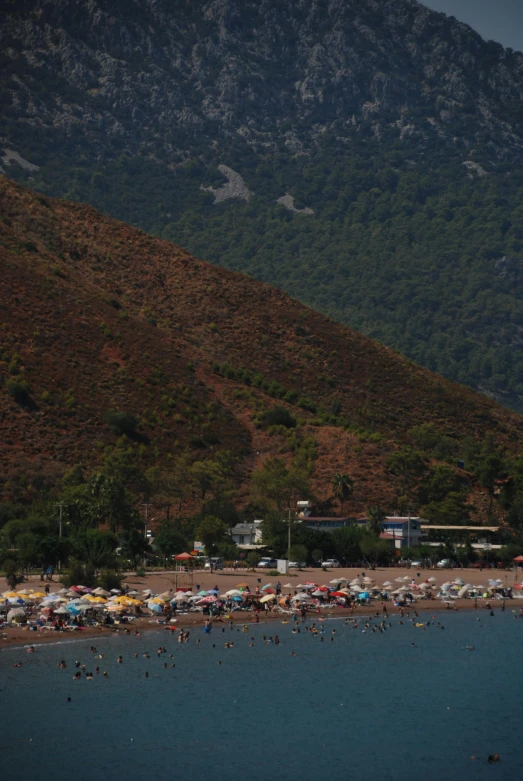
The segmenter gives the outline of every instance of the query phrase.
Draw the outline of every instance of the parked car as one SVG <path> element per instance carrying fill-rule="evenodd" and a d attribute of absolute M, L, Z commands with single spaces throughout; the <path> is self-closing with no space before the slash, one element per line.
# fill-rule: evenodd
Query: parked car
<path fill-rule="evenodd" d="M 258 568 L 271 569 L 276 569 L 277 567 L 277 561 L 276 559 L 264 557 L 258 563 Z"/>
<path fill-rule="evenodd" d="M 339 568 L 340 564 L 338 560 L 334 559 L 327 559 L 321 563 L 322 568 Z"/>
<path fill-rule="evenodd" d="M 301 569 L 307 567 L 306 562 L 290 561 L 289 560 L 288 567 L 290 568 L 294 568 Z"/>
<path fill-rule="evenodd" d="M 449 559 L 443 559 L 438 562 L 437 561 L 436 567 L 441 568 L 450 568 L 455 564 Z"/>
<path fill-rule="evenodd" d="M 414 560 L 409 562 L 411 567 L 422 568 L 423 566 L 423 561 L 421 560 Z"/>
<path fill-rule="evenodd" d="M 211 570 L 211 562 L 212 564 L 212 570 L 224 570 L 224 562 L 223 558 L 219 557 L 212 557 L 207 560 L 204 566 L 204 570 L 205 569 Z"/>

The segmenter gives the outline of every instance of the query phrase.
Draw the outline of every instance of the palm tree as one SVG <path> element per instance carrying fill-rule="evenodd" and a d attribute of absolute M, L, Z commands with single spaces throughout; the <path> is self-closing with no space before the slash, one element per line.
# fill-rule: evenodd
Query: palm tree
<path fill-rule="evenodd" d="M 379 537 L 382 529 L 381 525 L 387 516 L 380 505 L 374 505 L 367 508 L 367 524 L 366 524 L 368 531 L 377 537 Z"/>
<path fill-rule="evenodd" d="M 340 515 L 342 515 L 343 507 L 343 503 L 352 496 L 354 488 L 354 481 L 345 473 L 336 473 L 332 480 L 332 485 L 334 496 L 340 501 Z"/>

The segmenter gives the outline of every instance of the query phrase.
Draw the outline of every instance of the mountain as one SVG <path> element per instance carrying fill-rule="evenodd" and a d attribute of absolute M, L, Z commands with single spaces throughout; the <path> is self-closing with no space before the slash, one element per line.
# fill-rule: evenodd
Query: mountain
<path fill-rule="evenodd" d="M 0 309 L 2 326 L 0 349 L 1 490 L 5 501 L 18 501 L 51 485 L 78 463 L 90 470 L 110 463 L 175 473 L 180 458 L 212 464 L 229 455 L 235 500 L 247 502 L 252 474 L 271 456 L 308 463 L 315 495 L 325 501 L 332 495 L 332 476 L 345 471 L 356 481 L 350 507 L 355 513 L 376 502 L 393 509 L 401 490 L 388 459 L 402 447 L 414 445 L 423 452 L 427 465 L 476 458 L 481 448 L 514 456 L 523 444 L 523 419 L 487 398 L 421 368 L 389 349 L 310 309 L 280 291 L 242 275 L 217 268 L 166 242 L 103 216 L 90 207 L 38 195 L 0 177 Z"/>
<path fill-rule="evenodd" d="M 1 166 L 8 175 L 44 193 L 90 203 L 110 215 L 182 245 L 211 262 L 277 285 L 303 302 L 391 346 L 429 368 L 474 387 L 516 409 L 523 410 L 522 304 L 523 233 L 521 152 L 523 144 L 523 55 L 482 39 L 467 26 L 410 0 L 244 0 L 125 0 L 91 0 L 80 5 L 72 0 L 4 0 L 1 46 L 0 92 L 3 106 L 0 122 Z"/>

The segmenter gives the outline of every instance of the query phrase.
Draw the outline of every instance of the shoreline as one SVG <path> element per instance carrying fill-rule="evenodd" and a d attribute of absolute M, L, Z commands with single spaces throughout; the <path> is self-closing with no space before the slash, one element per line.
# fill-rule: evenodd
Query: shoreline
<path fill-rule="evenodd" d="M 46 630 L 30 631 L 26 628 L 8 627 L 0 630 L 0 651 L 7 650 L 25 649 L 32 645 L 36 646 L 50 643 L 61 644 L 72 643 L 94 638 L 106 638 L 123 635 L 122 626 L 133 635 L 135 631 L 146 633 L 154 631 L 166 631 L 171 628 L 202 627 L 208 617 L 199 613 L 179 615 L 175 623 L 161 624 L 151 618 L 140 618 L 127 624 L 121 624 L 116 627 L 88 627 L 82 630 L 70 630 L 62 631 Z M 354 609 L 337 607 L 330 611 L 307 611 L 306 620 L 311 621 L 341 619 L 374 616 L 378 613 L 382 616 L 399 615 L 402 608 L 405 616 L 417 613 L 436 612 L 476 612 L 480 614 L 489 609 L 485 607 L 486 600 L 482 599 L 476 609 L 471 599 L 459 599 L 452 602 L 449 609 L 446 602 L 435 599 L 413 604 L 409 607 L 400 607 L 386 603 L 387 613 L 383 612 L 381 600 L 376 600 L 375 604 L 358 606 Z M 225 618 L 214 618 L 212 623 L 226 625 L 231 619 L 234 624 L 255 625 L 290 622 L 291 614 L 274 612 L 259 614 L 259 622 L 254 622 L 252 612 L 244 613 L 238 611 Z M 522 601 L 506 600 L 505 610 L 516 610 L 523 605 Z M 494 610 L 501 610 L 501 601 L 492 599 L 490 607 Z"/>

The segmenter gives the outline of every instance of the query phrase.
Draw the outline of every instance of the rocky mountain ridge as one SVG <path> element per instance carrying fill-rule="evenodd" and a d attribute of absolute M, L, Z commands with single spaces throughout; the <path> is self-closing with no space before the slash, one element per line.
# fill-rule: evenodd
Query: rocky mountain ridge
<path fill-rule="evenodd" d="M 9 0 L 4 3 L 4 16 L 0 38 L 3 60 L 1 83 L 8 116 L 50 139 L 53 132 L 70 139 L 82 134 L 101 156 L 109 141 L 123 149 L 162 156 L 191 157 L 191 136 L 197 134 L 213 141 L 237 135 L 256 151 L 283 148 L 296 155 L 310 153 L 326 131 L 333 134 L 341 145 L 357 135 L 381 140 L 386 137 L 422 151 L 441 144 L 465 157 L 479 144 L 494 160 L 511 159 L 521 149 L 522 137 L 523 55 L 484 41 L 466 25 L 409 0 L 293 0 L 284 4 L 270 0 L 177 0 L 173 3 L 166 0 L 89 0 L 80 6 L 73 0 Z M 2 134 L 7 143 L 17 144 L 7 125 Z"/>

